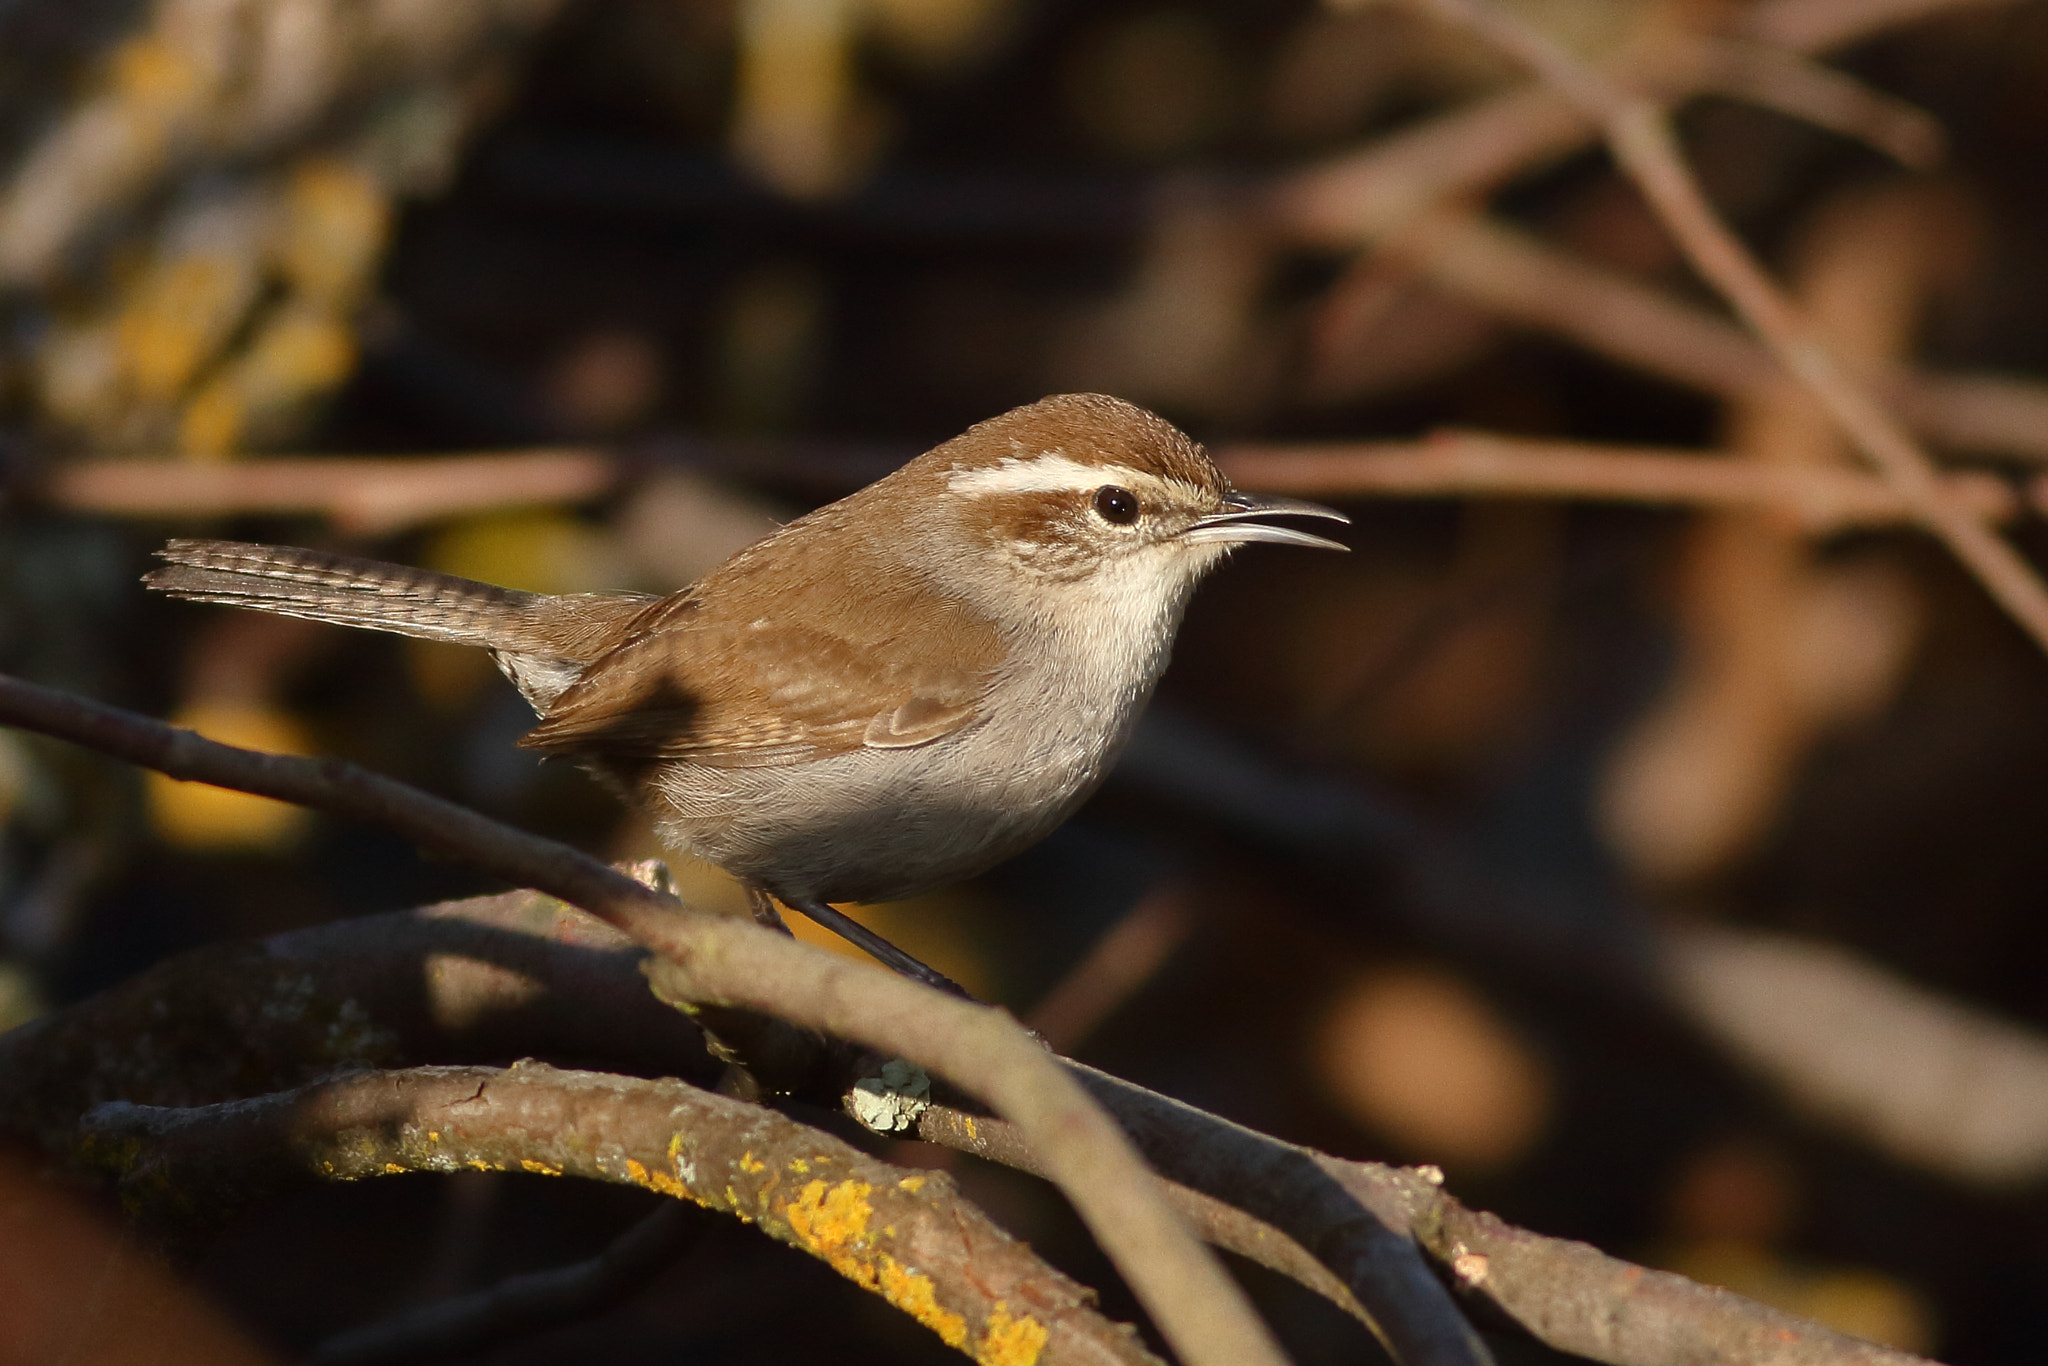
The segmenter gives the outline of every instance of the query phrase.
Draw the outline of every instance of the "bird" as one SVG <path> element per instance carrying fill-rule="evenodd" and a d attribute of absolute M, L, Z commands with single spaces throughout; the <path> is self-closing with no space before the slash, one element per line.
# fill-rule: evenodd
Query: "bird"
<path fill-rule="evenodd" d="M 544 595 L 318 550 L 203 539 L 170 539 L 144 584 L 175 597 L 484 648 L 540 717 L 520 746 L 578 760 L 649 816 L 664 846 L 719 866 L 746 886 L 757 920 L 782 929 L 775 901 L 822 923 L 899 972 L 961 995 L 959 987 L 833 905 L 897 900 L 974 876 L 1050 834 L 1101 783 L 1164 669 L 1191 590 L 1235 547 L 1255 541 L 1344 551 L 1344 544 L 1287 524 L 1290 519 L 1349 520 L 1320 504 L 1238 492 L 1201 446 L 1157 414 L 1108 395 L 1063 393 L 986 419 L 848 496 L 787 523 L 678 592 Z"/>

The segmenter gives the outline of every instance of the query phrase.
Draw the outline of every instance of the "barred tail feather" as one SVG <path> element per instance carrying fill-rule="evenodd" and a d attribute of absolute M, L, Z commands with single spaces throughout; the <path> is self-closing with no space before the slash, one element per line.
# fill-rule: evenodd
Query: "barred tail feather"
<path fill-rule="evenodd" d="M 304 549 L 202 539 L 172 539 L 157 554 L 169 564 L 144 576 L 146 586 L 186 600 L 237 606 L 336 624 L 487 647 L 519 647 L 523 628 L 544 599 L 539 595 L 398 565 Z"/>

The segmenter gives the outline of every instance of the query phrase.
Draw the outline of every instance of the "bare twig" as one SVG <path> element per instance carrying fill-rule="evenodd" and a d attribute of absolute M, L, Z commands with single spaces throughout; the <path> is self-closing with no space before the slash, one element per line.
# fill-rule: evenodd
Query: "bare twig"
<path fill-rule="evenodd" d="M 1974 513 L 1951 503 L 1942 492 L 1932 463 L 1902 426 L 1832 361 L 1794 306 L 1708 204 L 1682 156 L 1662 108 L 1632 94 L 1533 27 L 1479 0 L 1412 0 L 1438 16 L 1467 27 L 1525 63 L 1602 126 L 1615 157 L 1651 203 L 1695 267 L 1728 299 L 1787 369 L 1813 392 L 1855 443 L 2002 606 L 2044 649 L 2048 649 L 2048 589 L 2025 560 Z"/>
<path fill-rule="evenodd" d="M 1192 918 L 1183 891 L 1171 886 L 1151 891 L 1109 929 L 1030 1012 L 1025 1022 L 1056 1051 L 1070 1051 L 1157 973 L 1192 930 Z"/>
<path fill-rule="evenodd" d="M 617 481 L 617 461 L 584 448 L 556 448 L 419 458 L 349 456 L 254 460 L 232 463 L 197 463 L 167 460 L 96 460 L 62 464 L 51 471 L 41 488 L 42 497 L 55 506 L 79 512 L 148 517 L 304 514 L 325 515 L 345 531 L 365 535 L 386 534 L 450 515 L 510 507 L 583 501 L 603 493 Z"/>
<path fill-rule="evenodd" d="M 1269 186 L 1269 209 L 1304 241 L 1347 248 L 1399 228 L 1414 214 L 1447 202 L 1473 197 L 1575 152 L 1596 137 L 1600 125 L 1568 93 L 1541 80 L 1470 101 L 1351 151 L 1286 174 Z M 1743 33 L 1749 44 L 1669 30 L 1635 54 L 1619 77 L 1624 84 L 1640 81 L 1674 102 L 1709 84 L 1778 107 L 1838 131 L 1865 138 L 1907 161 L 1936 152 L 1940 135 L 1924 113 L 1836 72 L 1800 60 L 1931 10 L 1984 0 L 1767 0 L 1752 13 Z"/>
<path fill-rule="evenodd" d="M 1714 1287 L 1610 1257 L 1584 1243 L 1529 1233 L 1439 1193 L 1414 1231 L 1456 1279 L 1468 1300 L 1485 1302 L 1551 1346 L 1612 1366 L 1669 1366 L 1697 1362 L 1741 1363 L 1745 1366 L 1927 1366 L 1926 1359 L 1838 1332 Z M 1380 1188 L 1386 1175 L 1363 1165 L 1325 1159 L 1326 1167 L 1346 1188 Z"/>
<path fill-rule="evenodd" d="M 1940 123 L 1919 107 L 1877 90 L 1837 70 L 1801 57 L 1777 45 L 1712 38 L 1700 40 L 1699 88 L 1746 100 L 1869 144 L 1910 169 L 1927 170 L 1941 162 L 1948 142 Z"/>
<path fill-rule="evenodd" d="M 1803 51 L 1818 51 L 1839 47 L 1882 30 L 1917 21 L 1949 11 L 1979 7 L 2008 0 L 1761 0 L 1745 15 L 1744 28 L 1755 39 Z"/>
<path fill-rule="evenodd" d="M 383 824 L 425 847 L 523 885 L 551 892 L 609 922 L 666 959 L 670 987 L 691 999 L 762 1011 L 917 1062 L 961 1087 L 1024 1127 L 1060 1185 L 1178 1353 L 1194 1363 L 1278 1363 L 1281 1354 L 1237 1287 L 1159 1197 L 1141 1161 L 1112 1122 L 1007 1014 L 941 996 L 876 968 L 818 950 L 743 921 L 708 918 L 564 845 L 534 837 L 347 764 L 262 754 L 221 745 L 126 712 L 0 676 L 0 721 L 62 737 L 179 778 L 204 780 Z"/>
<path fill-rule="evenodd" d="M 112 1103 L 89 1113 L 81 1129 L 86 1154 L 114 1167 L 130 1199 L 216 1209 L 297 1182 L 481 1169 L 573 1176 L 632 1185 L 742 1218 L 882 1297 L 978 1360 L 1025 1359 L 1106 1366 L 1158 1363 L 1134 1335 L 1091 1309 L 1087 1290 L 1055 1271 L 959 1195 L 943 1172 L 906 1172 L 772 1111 L 668 1080 L 651 1081 L 523 1063 L 510 1069 L 438 1068 L 362 1073 L 256 1099 L 180 1111 Z M 474 1312 L 415 1323 L 414 1332 L 429 1339 L 479 1327 Z"/>
<path fill-rule="evenodd" d="M 1482 1304 L 1554 1349 L 1615 1366 L 1676 1366 L 1680 1363 L 1740 1362 L 1747 1366 L 1930 1366 L 1924 1359 L 1858 1339 L 1719 1289 L 1610 1257 L 1583 1243 L 1536 1234 L 1467 1208 L 1443 1190 L 1434 1169 L 1396 1169 L 1298 1149 L 1155 1096 L 1138 1133 L 1149 1149 L 1188 1151 L 1199 1164 L 1279 1166 L 1284 1153 L 1379 1216 L 1392 1236 L 1419 1240 L 1467 1300 Z M 1294 1278 L 1351 1312 L 1358 1312 L 1323 1281 L 1299 1271 L 1304 1254 L 1288 1234 L 1314 1242 L 1310 1231 L 1285 1224 L 1287 1233 L 1235 1209 L 1210 1223 L 1206 1205 L 1180 1196 L 1181 1207 L 1211 1241 Z M 1012 1126 L 934 1107 L 918 1123 L 921 1137 L 1026 1170 L 1035 1170 L 1033 1157 Z"/>
<path fill-rule="evenodd" d="M 667 1267 L 701 1230 L 692 1210 L 672 1200 L 636 1224 L 597 1257 L 565 1267 L 510 1277 L 486 1290 L 442 1302 L 329 1338 L 310 1357 L 319 1366 L 406 1366 L 468 1355 L 539 1329 L 591 1318 L 630 1299 Z"/>
<path fill-rule="evenodd" d="M 1438 207 L 1382 243 L 1378 259 L 1400 262 L 1433 284 L 1512 320 L 1553 332 L 1630 366 L 1727 398 L 1757 399 L 1794 386 L 1759 344 L 1727 320 L 1663 292 L 1566 254 L 1517 229 L 1460 208 Z M 1894 375 L 1885 385 L 1900 409 L 1928 438 L 1953 449 L 2048 460 L 2048 386 L 2027 379 L 1917 371 Z"/>
<path fill-rule="evenodd" d="M 1912 520 L 1912 512 L 1902 495 L 1879 478 L 1842 469 L 1758 465 L 1718 453 L 1537 440 L 1446 430 L 1419 442 L 1341 443 L 1226 447 L 1217 452 L 1219 463 L 1244 487 L 1333 498 L 1368 496 L 1460 496 L 1562 498 L 1678 506 L 1767 509 L 1786 514 L 1815 532 Z M 2021 501 L 2005 481 L 1990 475 L 1965 473 L 1943 476 L 1944 495 L 1986 518 L 2008 519 L 2021 512 Z"/>

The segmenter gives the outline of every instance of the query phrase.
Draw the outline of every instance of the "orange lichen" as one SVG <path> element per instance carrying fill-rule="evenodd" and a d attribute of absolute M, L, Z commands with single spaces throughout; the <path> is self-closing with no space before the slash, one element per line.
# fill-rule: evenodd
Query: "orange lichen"
<path fill-rule="evenodd" d="M 765 1164 L 753 1156 L 752 1151 L 748 1150 L 742 1155 L 737 1164 L 740 1170 L 749 1174 L 757 1174 L 765 1170 Z"/>
<path fill-rule="evenodd" d="M 636 1160 L 628 1159 L 626 1165 L 629 1180 L 634 1184 L 674 1198 L 688 1198 L 704 1204 L 674 1176 L 668 1173 L 650 1169 Z"/>
<path fill-rule="evenodd" d="M 522 1169 L 530 1173 L 558 1177 L 563 1175 L 562 1168 L 530 1159 L 522 1159 L 520 1164 Z"/>
<path fill-rule="evenodd" d="M 873 1209 L 868 1199 L 872 1185 L 851 1179 L 830 1185 L 821 1180 L 810 1181 L 786 1209 L 786 1216 L 796 1237 L 837 1268 L 837 1258 L 847 1255 L 865 1237 Z"/>
<path fill-rule="evenodd" d="M 967 1325 L 963 1315 L 946 1309 L 938 1302 L 935 1285 L 930 1277 L 902 1265 L 884 1253 L 878 1258 L 879 1270 L 870 1287 L 878 1290 L 887 1301 L 933 1331 L 950 1347 L 959 1348 L 967 1341 Z"/>
<path fill-rule="evenodd" d="M 920 1190 L 926 1179 L 923 1175 L 913 1175 L 902 1178 L 898 1183 L 899 1188 L 907 1192 L 914 1193 Z"/>
<path fill-rule="evenodd" d="M 973 1356 L 983 1366 L 1035 1366 L 1049 1337 L 1049 1330 L 1045 1324 L 1029 1315 L 1012 1317 L 1005 1301 L 998 1300 L 991 1309 L 983 1339 Z"/>

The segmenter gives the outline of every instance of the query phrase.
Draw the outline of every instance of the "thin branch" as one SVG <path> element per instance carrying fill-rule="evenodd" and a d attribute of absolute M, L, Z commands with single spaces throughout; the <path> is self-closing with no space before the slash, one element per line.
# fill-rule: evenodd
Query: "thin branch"
<path fill-rule="evenodd" d="M 1981 8 L 2010 0 L 1760 0 L 1745 16 L 1743 27 L 1755 39 L 1803 51 L 1818 51 L 1840 47 L 1884 30 L 1957 10 Z"/>
<path fill-rule="evenodd" d="M 1399 229 L 1418 214 L 1437 205 L 1486 191 L 1536 166 L 1567 156 L 1589 141 L 1595 130 L 1571 103 L 1538 82 L 1477 99 L 1411 127 L 1380 137 L 1364 147 L 1282 175 L 1266 187 L 1266 214 L 1305 244 L 1345 250 Z"/>
<path fill-rule="evenodd" d="M 1365 496 L 1536 497 L 1716 508 L 1751 508 L 1781 513 L 1816 533 L 1915 520 L 1906 498 L 1880 478 L 1846 469 L 1760 465 L 1719 453 L 1527 439 L 1447 430 L 1417 442 L 1236 445 L 1217 451 L 1218 461 L 1237 483 L 1263 491 L 1340 498 Z M 2022 501 L 2004 480 L 1986 474 L 1966 473 L 1943 476 L 1944 496 L 1985 518 L 2007 520 L 2023 511 Z"/>
<path fill-rule="evenodd" d="M 340 1334 L 318 1345 L 310 1358 L 318 1366 L 408 1366 L 473 1354 L 542 1329 L 592 1318 L 629 1300 L 669 1266 L 702 1230 L 689 1207 L 671 1200 L 635 1225 L 598 1256 L 573 1265 L 510 1277 L 482 1291 L 426 1306 L 407 1314 Z"/>
<path fill-rule="evenodd" d="M 1359 1320 L 1386 1345 L 1388 1337 L 1347 1286 L 1288 1232 L 1217 1197 L 1178 1182 L 1162 1179 L 1160 1183 L 1164 1195 L 1204 1240 L 1296 1281 Z M 944 1104 L 933 1104 L 916 1121 L 916 1135 L 924 1141 L 1043 1177 L 1042 1164 L 1008 1121 L 968 1113 Z M 1398 1361 L 1404 1359 L 1396 1345 L 1387 1344 Z M 1213 1136 L 1206 1131 L 1200 1141 L 1206 1143 Z"/>
<path fill-rule="evenodd" d="M 1661 291 L 1560 251 L 1525 232 L 1462 208 L 1438 207 L 1381 243 L 1377 258 L 1401 263 L 1434 285 L 1514 321 L 1560 335 L 1625 364 L 1731 400 L 1764 397 L 1793 386 L 1762 346 L 1730 321 Z M 1955 449 L 2048 461 L 2048 385 L 2021 378 L 1908 371 L 1891 377 L 1885 385 L 1902 411 L 1932 440 Z"/>
<path fill-rule="evenodd" d="M 1401 227 L 1416 214 L 1451 201 L 1475 197 L 1574 153 L 1594 139 L 1600 126 L 1569 94 L 1541 80 L 1475 99 L 1339 155 L 1282 175 L 1268 187 L 1269 209 L 1307 242 L 1348 248 Z M 1918 156 L 1931 151 L 1927 115 L 1848 76 L 1801 60 L 1931 10 L 1985 0 L 1768 0 L 1750 15 L 1740 40 L 1707 38 L 1674 28 L 1632 55 L 1620 75 L 1623 84 L 1639 81 L 1675 102 L 1709 85 L 1727 88 L 1849 135 L 1871 139 L 1893 155 Z"/>
<path fill-rule="evenodd" d="M 1540 1235 L 1467 1208 L 1442 1189 L 1435 1169 L 1397 1169 L 1299 1149 L 1155 1096 L 1139 1134 L 1149 1150 L 1200 1151 L 1203 1162 L 1273 1164 L 1285 1153 L 1380 1216 L 1391 1236 L 1419 1241 L 1465 1299 L 1516 1325 L 1552 1348 L 1613 1366 L 1677 1366 L 1681 1363 L 1740 1362 L 1747 1366 L 1931 1366 L 1925 1359 L 1858 1339 L 1722 1290 L 1608 1256 L 1583 1243 Z M 1310 1236 L 1299 1227 L 1267 1224 L 1234 1208 L 1211 1224 L 1200 1197 L 1175 1196 L 1190 1219 L 1215 1243 L 1298 1280 L 1354 1314 L 1357 1307 L 1332 1291 L 1333 1282 L 1302 1273 L 1302 1261 L 1315 1262 L 1294 1239 Z M 934 1106 L 919 1122 L 920 1137 L 1025 1170 L 1036 1170 L 1034 1159 L 1012 1126 Z"/>
<path fill-rule="evenodd" d="M 709 918 L 565 845 L 541 839 L 350 765 L 237 750 L 129 713 L 0 676 L 0 721 L 64 738 L 179 778 L 207 781 L 385 825 L 424 848 L 579 905 L 661 955 L 671 995 L 768 1013 L 917 1062 L 1020 1124 L 1046 1159 L 1053 1175 L 1176 1351 L 1190 1363 L 1279 1363 L 1282 1355 L 1238 1288 L 1163 1202 L 1129 1141 L 1066 1073 L 1004 1012 L 950 999 L 882 971 L 769 932 L 747 921 Z M 1438 1360 L 1481 1360 L 1472 1354 Z"/>
<path fill-rule="evenodd" d="M 1455 1279 L 1468 1302 L 1483 1302 L 1552 1347 L 1614 1366 L 1678 1366 L 1682 1363 L 1723 1362 L 1754 1366 L 1928 1366 L 1927 1359 L 1842 1333 L 1722 1289 L 1611 1257 L 1584 1243 L 1532 1234 L 1440 1193 L 1426 1199 L 1414 1232 Z M 1387 1177 L 1366 1165 L 1324 1158 L 1326 1167 L 1341 1184 L 1354 1190 L 1381 1188 Z"/>
<path fill-rule="evenodd" d="M 1150 980 L 1188 937 L 1194 926 L 1184 889 L 1168 885 L 1148 893 L 1095 942 L 1026 1016 L 1026 1024 L 1057 1052 L 1069 1052 Z"/>
<path fill-rule="evenodd" d="M 1947 136 L 1940 123 L 1920 107 L 1878 90 L 1847 74 L 1790 52 L 1781 46 L 1723 38 L 1700 39 L 1699 91 L 1719 93 L 1773 110 L 1868 144 L 1910 169 L 1923 171 L 1935 167 L 1947 153 Z"/>
<path fill-rule="evenodd" d="M 1601 125 L 1614 156 L 1649 201 L 1694 266 L 1729 301 L 1787 369 L 1815 395 L 1864 454 L 1898 490 L 1924 522 L 2043 649 L 2048 649 L 2048 588 L 2023 557 L 1973 513 L 1945 498 L 1932 462 L 1902 426 L 1835 363 L 1792 303 L 1709 205 L 1685 161 L 1661 107 L 1632 94 L 1531 25 L 1481 0 L 1411 0 L 1439 17 L 1468 28 L 1527 65 Z"/>
<path fill-rule="evenodd" d="M 618 463 L 594 451 L 572 447 L 444 456 L 428 459 L 393 457 L 306 457 L 209 464 L 170 460 L 90 460 L 58 465 L 43 479 L 39 492 L 50 505 L 77 512 L 148 517 L 296 514 L 323 515 L 351 534 L 382 535 L 451 515 L 530 505 L 583 502 L 604 492 L 617 483 Z"/>
<path fill-rule="evenodd" d="M 1089 1291 L 1054 1270 L 961 1197 L 944 1173 L 906 1172 L 772 1111 L 668 1080 L 631 1079 L 525 1063 L 509 1068 L 434 1068 L 354 1074 L 285 1093 L 194 1109 L 167 1109 L 112 1103 L 90 1112 L 82 1126 L 83 1150 L 114 1170 L 128 1198 L 154 1206 L 216 1208 L 310 1180 L 354 1180 L 412 1172 L 517 1171 L 628 1184 L 744 1219 L 905 1311 L 952 1346 L 980 1360 L 1028 1359 L 1095 1366 L 1159 1366 L 1135 1335 L 1091 1309 Z M 417 1330 L 428 1336 L 456 1330 L 457 1316 L 431 1316 Z"/>

